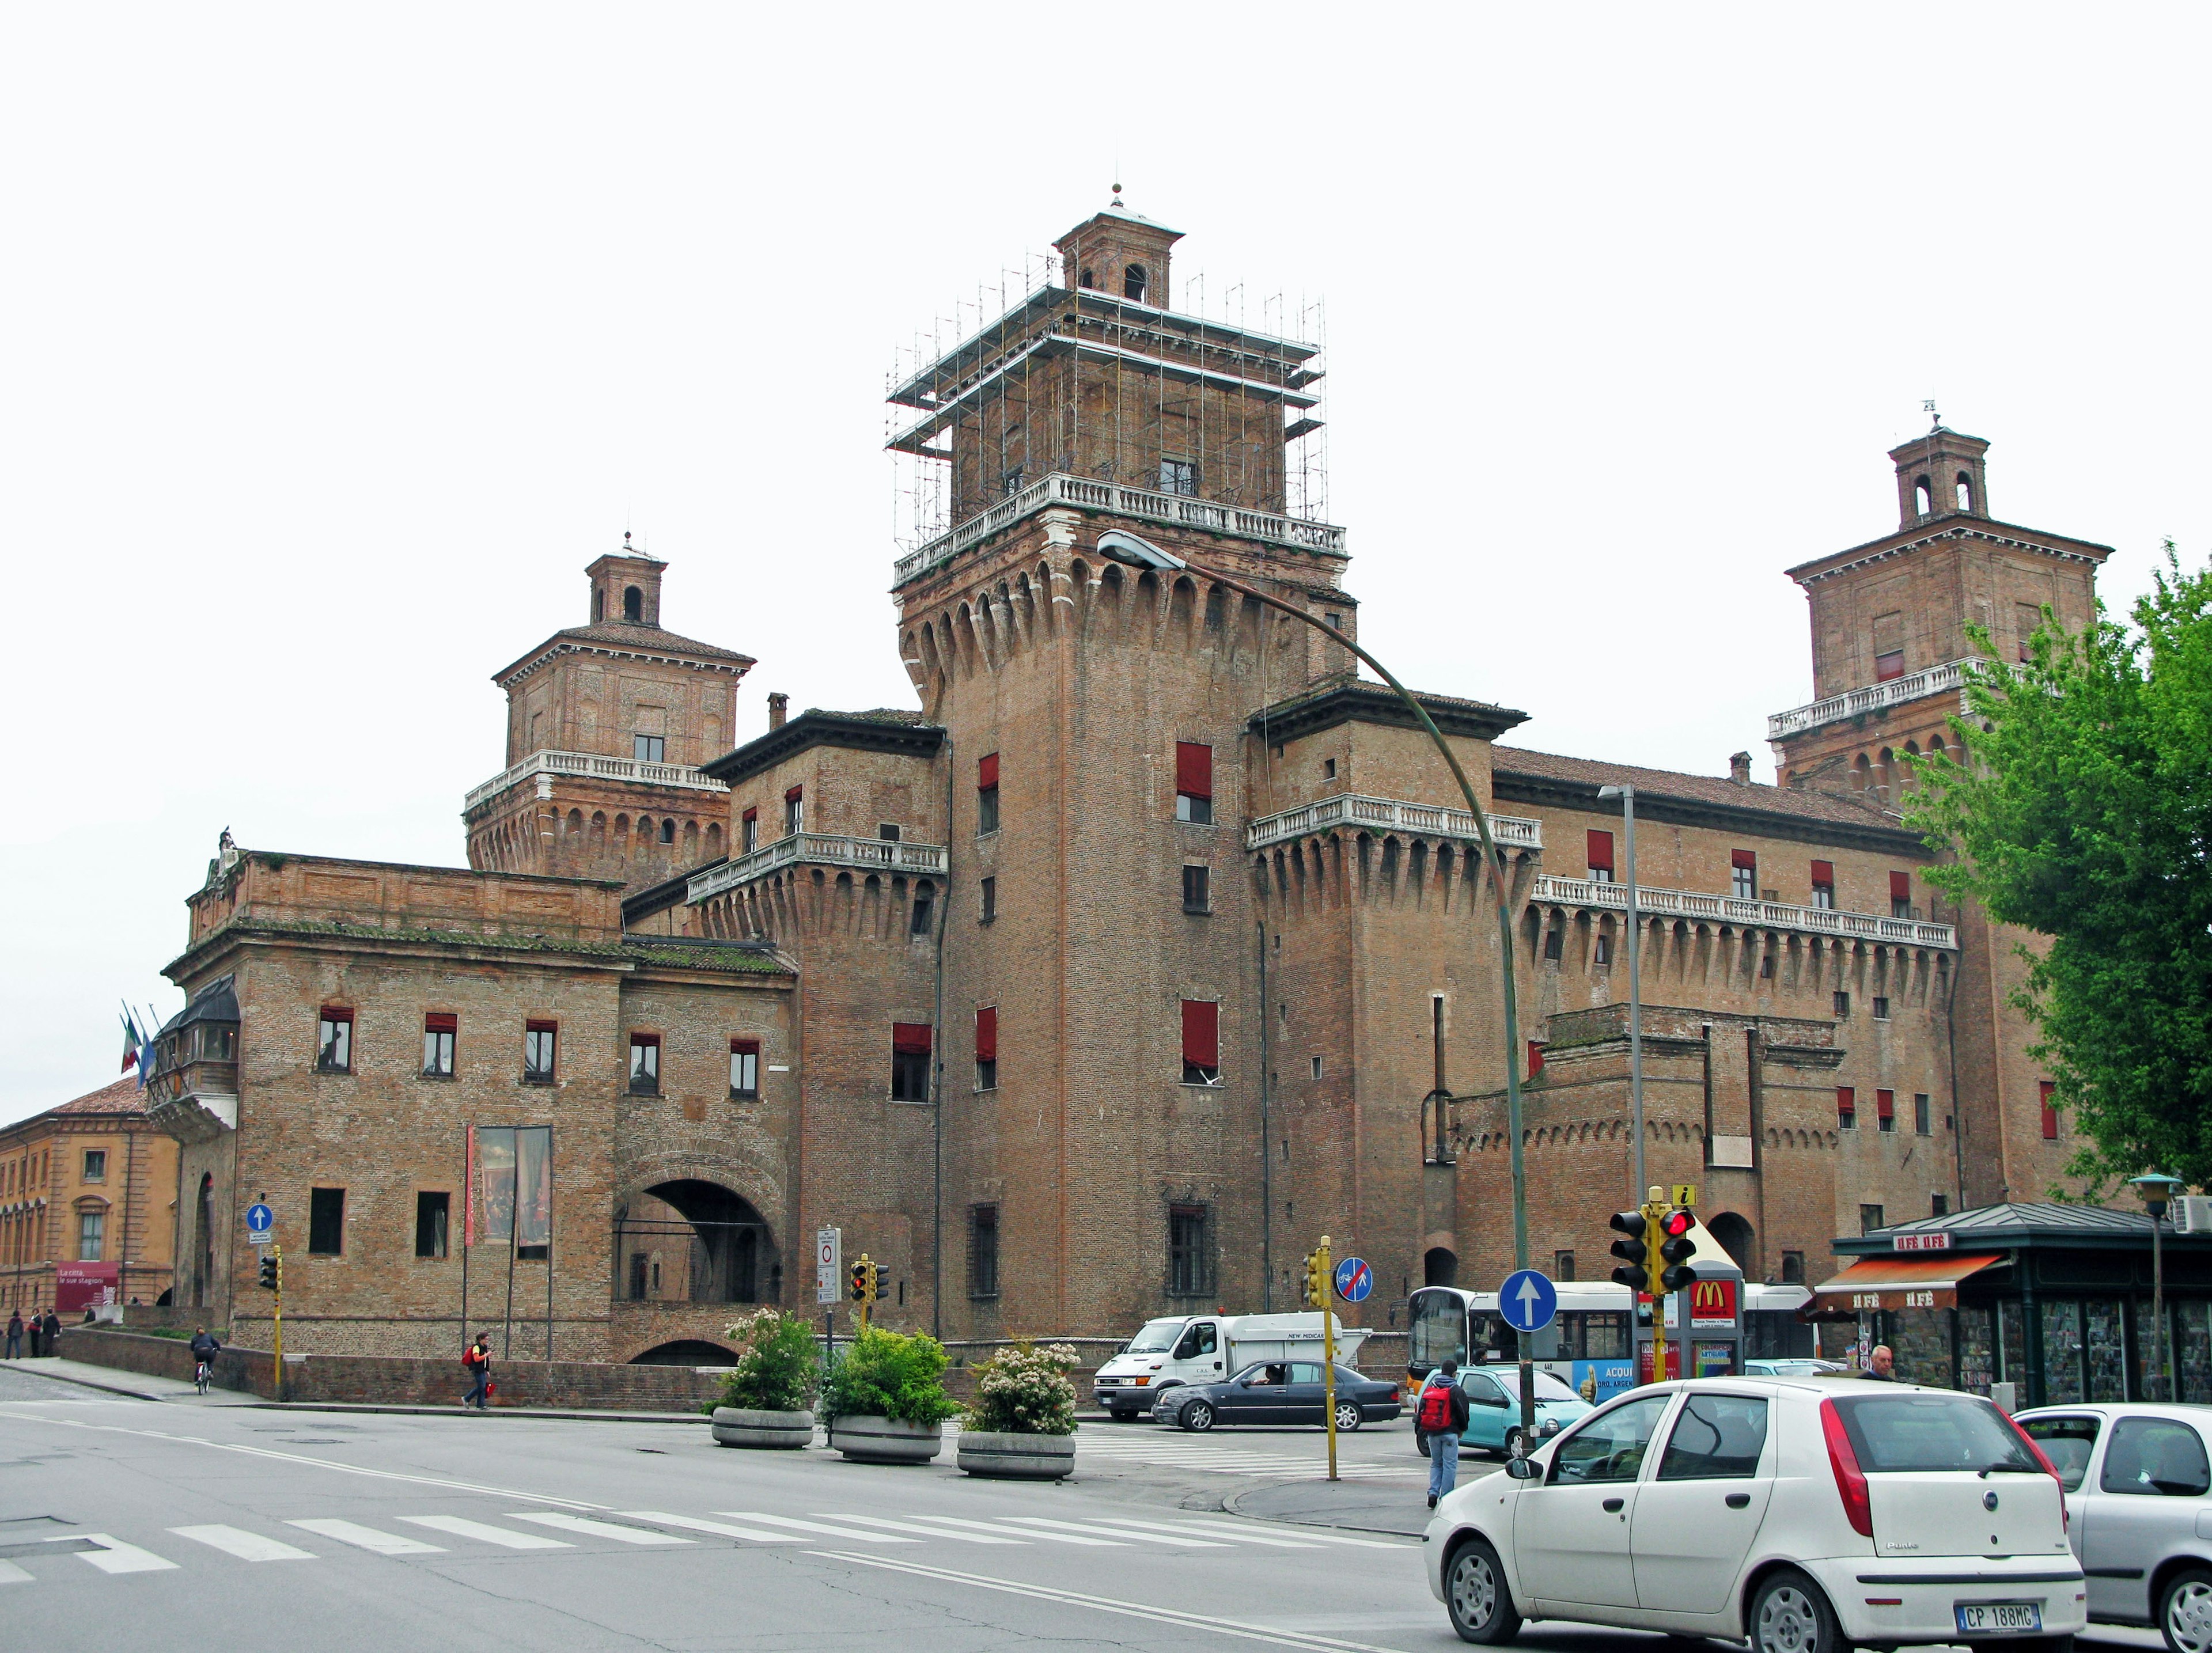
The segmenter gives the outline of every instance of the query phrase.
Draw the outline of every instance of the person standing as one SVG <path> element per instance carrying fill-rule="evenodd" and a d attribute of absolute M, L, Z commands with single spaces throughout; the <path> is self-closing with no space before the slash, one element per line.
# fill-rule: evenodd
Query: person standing
<path fill-rule="evenodd" d="M 5 1358 L 10 1359 L 21 1358 L 24 1328 L 20 1311 L 12 1310 L 6 1327 L 5 1343 Z"/>
<path fill-rule="evenodd" d="M 51 1307 L 45 1316 L 43 1327 L 46 1353 L 50 1357 L 58 1357 L 59 1353 L 59 1340 L 61 1324 L 57 1313 Z"/>
<path fill-rule="evenodd" d="M 464 1352 L 464 1366 L 472 1377 L 472 1386 L 460 1403 L 465 1407 L 472 1404 L 480 1411 L 485 1410 L 488 1401 L 491 1358 L 488 1345 L 488 1334 L 480 1333 L 473 1344 Z"/>
<path fill-rule="evenodd" d="M 38 1358 L 42 1351 L 43 1331 L 41 1320 L 34 1303 L 27 1323 L 27 1335 L 28 1354 L 30 1358 Z"/>
<path fill-rule="evenodd" d="M 1425 1443 L 1431 1465 L 1427 1505 L 1432 1509 L 1455 1487 L 1458 1447 L 1469 1419 L 1469 1402 L 1458 1381 L 1458 1362 L 1449 1358 L 1431 1373 L 1420 1394 L 1416 1413 L 1417 1431 Z"/>
<path fill-rule="evenodd" d="M 1871 1381 L 1895 1382 L 1893 1351 L 1887 1345 L 1877 1345 L 1871 1351 L 1869 1369 L 1860 1376 Z"/>

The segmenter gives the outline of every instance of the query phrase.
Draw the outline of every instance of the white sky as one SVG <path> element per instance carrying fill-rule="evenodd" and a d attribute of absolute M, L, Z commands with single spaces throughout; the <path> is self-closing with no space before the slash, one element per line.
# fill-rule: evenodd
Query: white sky
<path fill-rule="evenodd" d="M 2163 535 L 2198 562 L 2210 547 L 2202 9 L 1929 5 L 1808 8 L 842 7 L 794 25 L 759 7 L 13 7 L 0 25 L 0 532 L 17 619 L 4 666 L 14 726 L 0 1026 L 0 1121 L 54 1105 L 115 1074 L 118 998 L 172 1013 L 182 999 L 161 976 L 222 827 L 252 848 L 460 865 L 462 793 L 502 766 L 502 699 L 488 674 L 586 609 L 582 566 L 630 528 L 670 566 L 665 623 L 761 659 L 738 702 L 747 738 L 775 688 L 802 707 L 915 703 L 893 645 L 883 380 L 894 348 L 1104 202 L 1117 166 L 1132 209 L 1187 231 L 1176 273 L 1327 297 L 1334 519 L 1349 526 L 1365 640 L 1413 684 L 1525 708 L 1522 744 L 1717 774 L 1745 746 L 1771 778 L 1763 717 L 1810 697 L 1803 598 L 1780 570 L 1895 526 L 1887 447 L 1923 428 L 1926 396 L 1953 427 L 1987 437 L 1996 514 L 2116 545 L 2102 587 L 2115 609 L 2146 586 Z"/>

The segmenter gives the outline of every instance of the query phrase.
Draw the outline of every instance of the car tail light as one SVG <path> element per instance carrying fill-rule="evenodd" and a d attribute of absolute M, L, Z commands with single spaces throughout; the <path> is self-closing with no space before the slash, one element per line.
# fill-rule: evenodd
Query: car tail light
<path fill-rule="evenodd" d="M 1857 1462 L 1834 1400 L 1824 1398 L 1820 1404 L 1821 1420 L 1832 1468 L 1846 1515 L 1856 1533 L 1870 1539 L 1874 1536 L 1868 1481 Z"/>
<path fill-rule="evenodd" d="M 2070 1533 L 2070 1513 L 2063 1478 L 2036 1441 L 2026 1432 L 2014 1418 L 1999 1408 L 2000 1414 L 2046 1473 L 2058 1482 L 2062 1511 L 2062 1530 Z"/>

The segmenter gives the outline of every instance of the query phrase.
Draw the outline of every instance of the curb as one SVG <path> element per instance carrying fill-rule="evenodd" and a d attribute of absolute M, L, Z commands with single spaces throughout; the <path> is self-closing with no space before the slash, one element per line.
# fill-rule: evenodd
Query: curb
<path fill-rule="evenodd" d="M 153 1402 L 165 1401 L 173 1397 L 163 1394 L 125 1388 L 68 1373 L 38 1368 L 27 1374 L 113 1395 Z M 15 1363 L 16 1369 L 21 1369 L 26 1363 Z"/>
<path fill-rule="evenodd" d="M 1421 1535 L 1391 1528 L 1377 1528 L 1352 1522 L 1322 1519 L 1303 1519 L 1292 1516 L 1261 1515 L 1245 1511 L 1241 1506 L 1243 1499 L 1249 1495 L 1270 1489 L 1264 1487 L 1252 1487 L 1223 1497 L 1222 1504 L 1223 1511 L 1243 1518 L 1267 1523 L 1322 1527 L 1374 1534 L 1377 1536 L 1418 1541 Z"/>
<path fill-rule="evenodd" d="M 450 1417 L 471 1415 L 484 1418 L 501 1417 L 529 1419 L 639 1424 L 677 1424 L 710 1425 L 708 1415 L 693 1413 L 643 1413 L 495 1407 L 478 1413 L 455 1402 L 442 1406 L 405 1404 L 283 1401 L 258 1399 L 234 1403 L 247 1408 L 298 1412 Z"/>

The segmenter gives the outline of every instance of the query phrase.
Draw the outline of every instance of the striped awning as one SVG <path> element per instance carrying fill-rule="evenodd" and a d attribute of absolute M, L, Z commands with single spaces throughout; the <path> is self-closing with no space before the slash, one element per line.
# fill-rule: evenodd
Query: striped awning
<path fill-rule="evenodd" d="M 2006 1261 L 1997 1254 L 1943 1254 L 1863 1258 L 1814 1289 L 1809 1315 L 1848 1316 L 1876 1310 L 1956 1307 L 1959 1282 L 1978 1271 Z"/>

